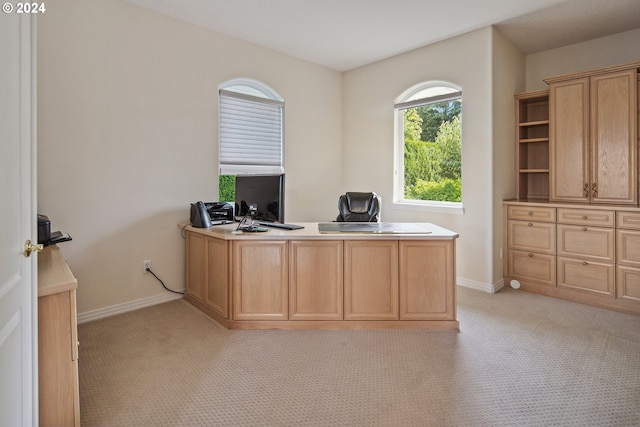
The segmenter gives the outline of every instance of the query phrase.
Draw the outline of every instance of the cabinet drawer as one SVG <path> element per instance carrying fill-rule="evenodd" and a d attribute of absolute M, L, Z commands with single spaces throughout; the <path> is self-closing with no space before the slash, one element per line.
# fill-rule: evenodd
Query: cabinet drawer
<path fill-rule="evenodd" d="M 537 253 L 510 250 L 508 254 L 508 268 L 509 276 L 522 282 L 554 287 L 556 282 L 556 260 L 554 255 L 541 254 Z"/>
<path fill-rule="evenodd" d="M 569 258 L 557 257 L 557 287 L 597 295 L 614 298 L 615 264 L 580 260 Z"/>
<path fill-rule="evenodd" d="M 626 264 L 632 266 L 640 267 L 640 231 L 620 230 L 616 230 L 616 262 Z"/>
<path fill-rule="evenodd" d="M 510 205 L 508 208 L 508 219 L 515 220 L 547 222 L 555 222 L 556 218 L 556 208 L 537 207 L 518 205 Z"/>
<path fill-rule="evenodd" d="M 550 254 L 555 254 L 556 240 L 556 225 L 551 223 L 545 223 L 518 221 L 508 221 L 508 248 L 511 249 Z"/>
<path fill-rule="evenodd" d="M 604 227 L 614 227 L 615 223 L 615 218 L 614 211 L 602 210 L 577 209 L 558 208 L 558 223 L 593 226 Z"/>
<path fill-rule="evenodd" d="M 618 228 L 633 229 L 640 230 L 640 212 L 632 212 L 616 211 L 616 223 Z"/>
<path fill-rule="evenodd" d="M 616 279 L 616 295 L 618 299 L 624 299 L 634 301 L 640 303 L 640 269 L 623 266 L 617 266 Z"/>
<path fill-rule="evenodd" d="M 589 259 L 608 262 L 614 262 L 615 248 L 615 230 L 606 228 L 594 227 L 585 227 L 559 224 L 557 227 L 558 240 L 557 253 L 560 256 L 566 256 Z"/>

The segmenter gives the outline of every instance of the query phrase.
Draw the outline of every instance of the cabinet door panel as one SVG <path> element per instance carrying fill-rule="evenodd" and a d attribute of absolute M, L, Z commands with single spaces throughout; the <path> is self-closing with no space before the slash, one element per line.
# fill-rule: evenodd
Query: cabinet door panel
<path fill-rule="evenodd" d="M 508 245 L 509 249 L 521 250 L 541 253 L 554 254 L 556 247 L 556 224 L 519 221 L 508 221 Z"/>
<path fill-rule="evenodd" d="M 589 78 L 583 78 L 550 84 L 550 201 L 556 201 L 585 202 L 589 200 L 589 192 L 585 193 L 585 184 L 589 185 L 589 87 Z"/>
<path fill-rule="evenodd" d="M 529 252 L 515 251 L 510 250 L 508 254 L 508 276 L 519 281 L 526 283 L 555 287 L 556 281 L 556 259 L 554 255 L 541 254 Z"/>
<path fill-rule="evenodd" d="M 208 237 L 206 238 L 207 250 L 207 258 L 208 260 L 206 268 L 207 286 L 205 290 L 205 297 L 204 302 L 224 317 L 228 319 L 228 293 L 229 285 L 228 262 L 228 241 Z"/>
<path fill-rule="evenodd" d="M 591 169 L 591 181 L 596 191 L 592 192 L 592 203 L 602 203 L 635 204 L 637 200 L 637 174 L 636 167 L 637 126 L 636 69 L 614 73 L 592 76 L 590 80 L 590 99 L 591 115 L 590 119 L 591 151 L 592 164 Z"/>
<path fill-rule="evenodd" d="M 616 289 L 616 298 L 628 300 L 640 303 L 640 269 L 623 266 L 618 266 L 617 269 L 616 280 L 617 284 Z"/>
<path fill-rule="evenodd" d="M 400 265 L 399 287 L 400 309 L 400 320 L 455 320 L 455 276 L 454 241 L 401 241 L 399 249 Z"/>
<path fill-rule="evenodd" d="M 558 256 L 566 256 L 583 258 L 609 262 L 615 262 L 615 230 L 607 228 L 575 226 L 558 224 L 558 245 L 557 252 Z"/>
<path fill-rule="evenodd" d="M 233 241 L 233 320 L 286 320 L 288 316 L 287 241 Z"/>
<path fill-rule="evenodd" d="M 200 300 L 204 299 L 204 288 L 206 263 L 205 256 L 205 236 L 199 233 L 187 232 L 186 237 L 186 248 L 187 246 L 186 261 L 187 265 L 186 272 L 186 285 L 185 292 L 190 295 Z"/>
<path fill-rule="evenodd" d="M 615 265 L 610 263 L 605 263 L 558 257 L 557 264 L 558 288 L 564 288 L 591 294 L 609 297 L 614 297 L 615 275 Z"/>
<path fill-rule="evenodd" d="M 291 320 L 343 320 L 343 241 L 314 241 L 309 240 L 305 241 L 290 241 L 289 260 L 289 308 Z"/>
<path fill-rule="evenodd" d="M 398 241 L 344 241 L 345 258 L 344 289 L 344 320 L 398 320 Z"/>
<path fill-rule="evenodd" d="M 616 243 L 616 259 L 618 263 L 627 264 L 631 266 L 640 267 L 640 231 L 621 230 L 617 230 Z"/>

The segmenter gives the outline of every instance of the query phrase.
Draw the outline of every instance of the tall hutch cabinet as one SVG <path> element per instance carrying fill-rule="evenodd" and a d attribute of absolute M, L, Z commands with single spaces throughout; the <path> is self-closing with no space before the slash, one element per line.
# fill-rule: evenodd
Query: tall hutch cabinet
<path fill-rule="evenodd" d="M 638 140 L 640 86 L 638 82 L 640 66 L 638 62 L 544 79 L 549 86 L 548 90 L 515 95 L 516 125 L 516 199 L 504 201 L 504 282 L 518 281 L 525 290 L 640 315 L 640 209 L 638 205 Z"/>

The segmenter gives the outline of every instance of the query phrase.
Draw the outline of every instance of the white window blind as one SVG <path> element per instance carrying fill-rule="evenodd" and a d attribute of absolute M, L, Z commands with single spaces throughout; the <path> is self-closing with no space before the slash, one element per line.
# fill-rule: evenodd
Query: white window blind
<path fill-rule="evenodd" d="M 219 132 L 220 150 L 219 155 L 220 175 L 233 175 L 251 173 L 262 173 L 277 174 L 284 173 L 283 160 L 283 102 L 225 90 L 220 90 L 220 113 Z"/>

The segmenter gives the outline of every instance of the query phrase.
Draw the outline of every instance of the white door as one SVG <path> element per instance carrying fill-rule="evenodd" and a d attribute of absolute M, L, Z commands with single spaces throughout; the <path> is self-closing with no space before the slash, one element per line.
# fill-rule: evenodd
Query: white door
<path fill-rule="evenodd" d="M 37 425 L 37 273 L 36 256 L 27 257 L 23 254 L 27 238 L 37 243 L 35 204 L 35 99 L 35 62 L 31 59 L 35 52 L 35 24 L 28 15 L 19 15 L 15 13 L 0 13 L 0 357 L 0 424 L 8 426 L 24 426 Z"/>

